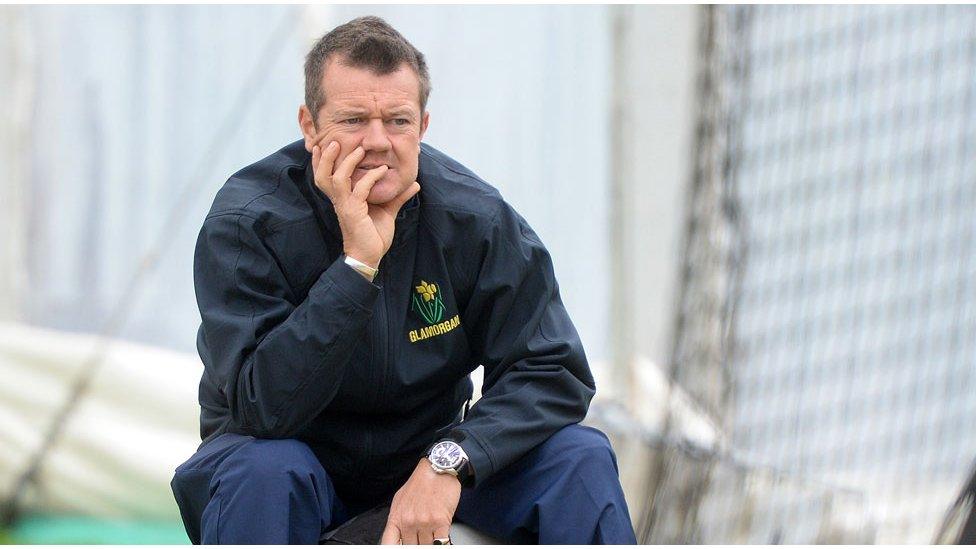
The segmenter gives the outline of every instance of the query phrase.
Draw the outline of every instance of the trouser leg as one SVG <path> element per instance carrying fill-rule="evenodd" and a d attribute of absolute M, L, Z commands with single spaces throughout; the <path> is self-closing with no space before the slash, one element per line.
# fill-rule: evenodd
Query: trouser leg
<path fill-rule="evenodd" d="M 171 484 L 191 542 L 209 544 L 317 544 L 321 535 L 333 525 L 346 521 L 345 511 L 335 492 L 327 473 L 307 445 L 293 439 L 271 440 L 232 434 L 224 434 L 209 442 L 177 469 Z"/>
<path fill-rule="evenodd" d="M 522 458 L 472 489 L 463 490 L 455 518 L 487 534 L 515 543 L 570 544 L 636 544 L 636 539 L 619 479 L 615 455 L 605 435 L 596 429 L 577 425 L 570 425 L 562 429 Z"/>

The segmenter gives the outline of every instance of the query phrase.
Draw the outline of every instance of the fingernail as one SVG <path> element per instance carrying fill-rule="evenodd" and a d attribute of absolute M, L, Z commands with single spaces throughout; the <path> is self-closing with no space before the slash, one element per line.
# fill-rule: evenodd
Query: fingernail
<path fill-rule="evenodd" d="M 329 149 L 332 149 L 338 145 L 339 144 L 335 141 L 330 141 L 329 145 L 328 146 Z"/>

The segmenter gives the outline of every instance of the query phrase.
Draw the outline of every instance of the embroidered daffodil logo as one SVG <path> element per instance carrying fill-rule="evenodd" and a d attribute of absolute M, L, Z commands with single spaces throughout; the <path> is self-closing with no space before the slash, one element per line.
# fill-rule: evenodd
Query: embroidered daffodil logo
<path fill-rule="evenodd" d="M 420 285 L 416 287 L 417 292 L 422 296 L 425 302 L 429 302 L 432 298 L 433 299 L 437 291 L 436 285 L 433 283 L 429 283 L 429 284 L 422 280 Z"/>
<path fill-rule="evenodd" d="M 421 280 L 419 285 L 415 287 L 416 292 L 412 297 L 412 310 L 418 314 L 430 325 L 440 322 L 443 316 L 445 307 L 439 294 L 439 290 L 436 284 Z"/>

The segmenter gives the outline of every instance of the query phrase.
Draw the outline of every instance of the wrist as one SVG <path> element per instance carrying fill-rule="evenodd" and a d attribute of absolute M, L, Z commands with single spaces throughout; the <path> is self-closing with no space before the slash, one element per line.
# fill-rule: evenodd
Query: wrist
<path fill-rule="evenodd" d="M 374 254 L 368 253 L 361 250 L 349 248 L 343 248 L 343 254 L 347 257 L 352 258 L 366 265 L 371 268 L 378 269 L 382 254 L 378 256 L 374 256 Z"/>
<path fill-rule="evenodd" d="M 461 484 L 461 479 L 456 475 L 441 473 L 437 472 L 429 458 L 425 457 L 420 460 L 415 471 L 416 472 L 425 477 L 433 479 L 454 479 L 459 484 Z"/>
<path fill-rule="evenodd" d="M 343 261 L 350 267 L 355 270 L 372 283 L 378 273 L 378 269 L 369 264 L 362 261 L 355 257 L 348 254 L 345 254 Z"/>

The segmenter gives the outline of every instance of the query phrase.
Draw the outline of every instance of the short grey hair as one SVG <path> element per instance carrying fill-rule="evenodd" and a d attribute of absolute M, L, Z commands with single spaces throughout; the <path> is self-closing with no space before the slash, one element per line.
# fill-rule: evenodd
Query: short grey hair
<path fill-rule="evenodd" d="M 326 100 L 322 84 L 325 66 L 331 56 L 340 55 L 347 66 L 367 69 L 378 75 L 386 75 L 394 72 L 404 63 L 411 67 L 418 77 L 420 85 L 419 103 L 423 114 L 426 110 L 426 105 L 431 89 L 430 78 L 424 55 L 383 19 L 375 16 L 366 16 L 354 19 L 335 28 L 318 40 L 306 56 L 305 65 L 305 102 L 315 120 L 319 110 Z"/>

